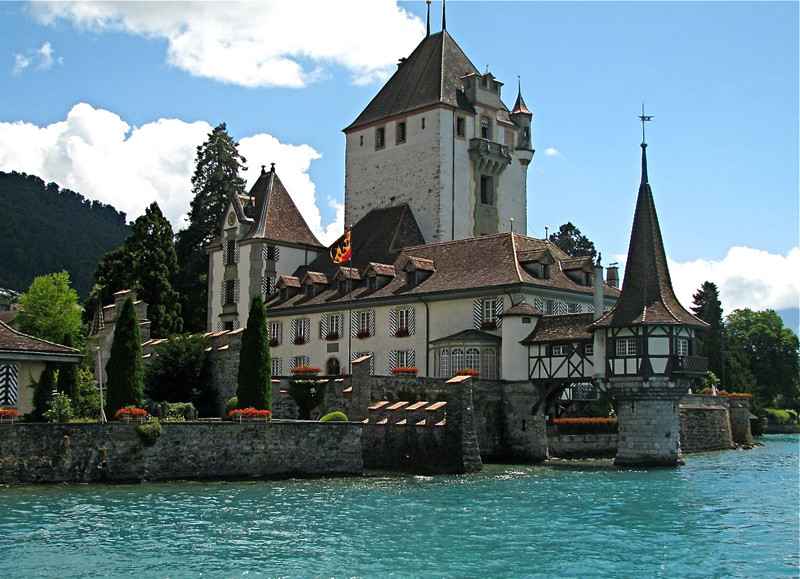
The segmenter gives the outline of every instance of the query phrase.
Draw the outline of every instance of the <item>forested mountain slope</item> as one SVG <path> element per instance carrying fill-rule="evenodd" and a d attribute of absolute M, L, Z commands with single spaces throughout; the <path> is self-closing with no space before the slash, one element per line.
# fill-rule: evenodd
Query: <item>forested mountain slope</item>
<path fill-rule="evenodd" d="M 38 177 L 15 172 L 8 173 L 0 172 L 0 286 L 25 293 L 35 277 L 64 270 L 69 273 L 72 285 L 82 299 L 87 297 L 94 283 L 93 272 L 105 253 L 120 246 L 130 231 L 125 214 L 108 205 L 85 199 L 79 194 L 68 189 L 61 189 L 54 183 L 47 184 Z"/>

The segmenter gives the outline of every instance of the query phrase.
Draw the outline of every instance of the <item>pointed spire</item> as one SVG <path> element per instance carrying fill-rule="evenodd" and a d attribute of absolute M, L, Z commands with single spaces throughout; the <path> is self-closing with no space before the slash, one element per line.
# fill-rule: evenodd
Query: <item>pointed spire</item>
<path fill-rule="evenodd" d="M 430 10 L 431 0 L 426 0 L 427 8 L 426 29 L 426 37 L 431 35 L 430 34 Z"/>
<path fill-rule="evenodd" d="M 646 149 L 647 145 L 644 141 L 641 145 L 642 151 L 642 172 L 640 185 L 645 185 L 649 183 L 648 178 L 647 170 Z"/>
<path fill-rule="evenodd" d="M 532 115 L 531 111 L 527 108 L 521 94 L 521 81 L 518 75 L 518 95 L 514 106 L 510 114 L 519 114 L 519 113 Z"/>
<path fill-rule="evenodd" d="M 446 31 L 446 0 L 442 0 L 442 5 L 443 3 L 442 10 L 442 32 Z"/>

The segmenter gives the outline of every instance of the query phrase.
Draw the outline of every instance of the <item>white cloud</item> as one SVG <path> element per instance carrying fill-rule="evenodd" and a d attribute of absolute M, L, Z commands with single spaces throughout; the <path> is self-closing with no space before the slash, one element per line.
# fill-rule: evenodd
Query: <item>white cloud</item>
<path fill-rule="evenodd" d="M 554 148 L 548 148 L 543 151 L 545 156 L 552 157 L 561 157 L 563 156 L 561 152 Z"/>
<path fill-rule="evenodd" d="M 31 9 L 38 21 L 45 24 L 67 21 L 79 28 L 99 31 L 112 30 L 167 40 L 167 62 L 194 75 L 249 87 L 302 87 L 325 75 L 324 66 L 338 65 L 350 70 L 355 83 L 362 84 L 383 78 L 391 73 L 398 58 L 408 53 L 424 34 L 424 25 L 419 19 L 398 7 L 396 0 L 344 0 L 337 2 L 326 0 L 264 0 L 256 2 L 100 2 L 89 1 L 32 3 Z"/>
<path fill-rule="evenodd" d="M 0 170 L 24 172 L 78 192 L 87 198 L 112 205 L 133 221 L 155 200 L 176 231 L 185 225 L 183 218 L 188 211 L 191 198 L 191 177 L 195 169 L 196 147 L 205 141 L 212 128 L 207 122 L 188 123 L 177 119 L 162 119 L 132 129 L 119 115 L 79 102 L 68 114 L 66 120 L 42 127 L 22 122 L 10 123 L 0 122 Z M 266 133 L 240 139 L 240 151 L 252 169 L 243 174 L 250 186 L 259 175 L 258 165 L 275 163 L 279 175 L 315 234 L 322 240 L 334 239 L 332 232 L 341 228 L 336 221 L 324 228 L 316 202 L 315 187 L 307 172 L 312 161 L 321 156 L 312 147 L 284 144 Z M 337 222 L 343 218 L 337 212 Z"/>
<path fill-rule="evenodd" d="M 17 76 L 30 66 L 36 62 L 36 69 L 44 70 L 51 69 L 54 63 L 62 64 L 62 57 L 55 58 L 53 48 L 49 42 L 45 42 L 40 49 L 28 50 L 28 55 L 22 54 L 14 54 L 15 62 L 12 72 L 12 76 Z"/>

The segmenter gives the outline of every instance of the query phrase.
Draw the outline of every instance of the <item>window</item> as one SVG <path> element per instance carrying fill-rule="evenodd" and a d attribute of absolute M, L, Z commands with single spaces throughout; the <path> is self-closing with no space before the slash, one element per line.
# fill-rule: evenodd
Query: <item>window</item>
<path fill-rule="evenodd" d="M 492 176 L 485 175 L 481 175 L 480 184 L 481 189 L 480 192 L 480 199 L 482 205 L 494 206 L 494 181 Z"/>
<path fill-rule="evenodd" d="M 274 321 L 268 323 L 268 334 L 270 341 L 270 346 L 276 346 L 282 343 L 282 321 Z"/>
<path fill-rule="evenodd" d="M 262 276 L 262 292 L 265 302 L 267 297 L 272 295 L 275 291 L 275 278 L 271 276 Z"/>
<path fill-rule="evenodd" d="M 543 314 L 548 315 L 554 315 L 554 301 L 551 299 L 546 299 L 536 298 L 536 306 Z"/>
<path fill-rule="evenodd" d="M 308 356 L 296 356 L 290 358 L 290 363 L 292 368 L 300 366 L 309 366 L 310 364 Z"/>
<path fill-rule="evenodd" d="M 275 246 L 268 246 L 263 246 L 262 255 L 262 259 L 266 261 L 279 261 L 280 257 L 280 251 L 279 247 Z"/>
<path fill-rule="evenodd" d="M 473 325 L 474 329 L 487 331 L 494 330 L 500 327 L 502 322 L 500 315 L 503 311 L 503 302 L 502 298 L 491 298 L 487 299 L 479 299 L 474 301 L 473 310 Z"/>
<path fill-rule="evenodd" d="M 481 117 L 480 122 L 480 130 L 481 138 L 489 140 L 493 139 L 492 138 L 492 128 L 490 119 L 487 117 Z"/>
<path fill-rule="evenodd" d="M 398 122 L 396 126 L 396 140 L 397 144 L 406 142 L 406 122 Z"/>
<path fill-rule="evenodd" d="M 414 333 L 414 308 L 410 307 L 404 307 L 390 310 L 390 333 L 395 336 L 400 337 L 405 337 Z"/>
<path fill-rule="evenodd" d="M 338 293 L 341 295 L 346 295 L 348 292 L 348 279 L 341 279 L 338 283 Z"/>
<path fill-rule="evenodd" d="M 400 367 L 415 367 L 415 358 L 413 350 L 392 350 L 390 353 L 390 364 L 391 368 Z"/>
<path fill-rule="evenodd" d="M 482 351 L 482 359 L 481 370 L 483 378 L 488 379 L 497 379 L 498 374 L 497 363 L 497 354 L 495 348 L 484 348 Z"/>
<path fill-rule="evenodd" d="M 291 336 L 290 336 L 292 343 L 299 345 L 307 343 L 310 338 L 310 319 L 308 318 L 291 319 Z"/>
<path fill-rule="evenodd" d="M 580 313 L 581 313 L 582 309 L 580 305 L 581 304 L 571 303 L 567 303 L 567 313 L 571 314 Z"/>
<path fill-rule="evenodd" d="M 282 358 L 271 358 L 271 374 L 274 378 L 274 376 L 280 376 L 283 374 L 282 363 Z"/>
<path fill-rule="evenodd" d="M 305 288 L 305 294 L 307 298 L 311 298 L 315 296 L 315 288 L 314 284 L 307 284 Z"/>
<path fill-rule="evenodd" d="M 19 369 L 17 365 L 13 364 L 0 365 L 0 406 L 15 406 L 17 403 L 19 387 Z"/>
<path fill-rule="evenodd" d="M 483 301 L 482 320 L 483 324 L 496 324 L 497 317 L 496 314 L 496 300 L 491 299 Z"/>
<path fill-rule="evenodd" d="M 529 127 L 525 126 L 523 128 L 523 138 L 526 142 L 529 138 Z"/>
<path fill-rule="evenodd" d="M 406 285 L 410 287 L 412 287 L 416 285 L 416 281 L 417 277 L 416 274 L 416 270 L 411 270 L 406 272 Z"/>
<path fill-rule="evenodd" d="M 616 341 L 616 355 L 619 357 L 632 356 L 636 356 L 636 342 L 635 338 L 618 338 Z"/>
<path fill-rule="evenodd" d="M 340 312 L 335 314 L 323 314 L 320 323 L 320 338 L 328 340 L 337 340 L 343 336 L 343 316 Z"/>
<path fill-rule="evenodd" d="M 223 280 L 222 297 L 222 305 L 232 305 L 238 303 L 239 283 L 238 279 Z"/>
<path fill-rule="evenodd" d="M 465 368 L 476 370 L 480 370 L 480 350 L 477 348 L 466 348 L 465 364 Z"/>
<path fill-rule="evenodd" d="M 226 265 L 235 264 L 239 262 L 239 248 L 237 240 L 227 240 L 223 248 L 223 264 Z"/>
<path fill-rule="evenodd" d="M 459 116 L 456 120 L 456 133 L 458 137 L 464 138 L 466 135 L 466 125 L 464 117 Z"/>
<path fill-rule="evenodd" d="M 370 334 L 370 323 L 369 325 L 370 317 L 370 311 L 363 311 L 358 313 L 358 333 L 365 333 Z"/>
<path fill-rule="evenodd" d="M 237 328 L 235 328 L 235 321 L 225 321 L 223 324 L 223 329 L 226 331 L 232 331 Z"/>
<path fill-rule="evenodd" d="M 439 377 L 450 377 L 449 350 L 449 348 L 442 348 L 439 353 Z"/>
<path fill-rule="evenodd" d="M 453 348 L 451 351 L 451 375 L 456 371 L 464 368 L 465 358 L 463 349 L 457 348 Z"/>
<path fill-rule="evenodd" d="M 684 338 L 679 338 L 677 341 L 677 356 L 689 356 L 689 340 Z"/>
<path fill-rule="evenodd" d="M 425 130 L 425 119 L 423 116 L 421 119 L 421 130 Z"/>
<path fill-rule="evenodd" d="M 552 356 L 566 356 L 568 353 L 568 347 L 565 345 L 555 345 L 553 346 L 552 347 Z"/>
<path fill-rule="evenodd" d="M 368 290 L 370 291 L 374 291 L 378 289 L 378 281 L 377 276 L 370 276 L 368 279 Z"/>
<path fill-rule="evenodd" d="M 375 141 L 375 145 L 376 149 L 383 148 L 385 145 L 385 127 L 376 128 Z"/>
<path fill-rule="evenodd" d="M 593 354 L 594 351 L 593 344 L 587 344 L 585 345 L 584 346 L 584 354 L 588 356 Z"/>
<path fill-rule="evenodd" d="M 279 289 L 279 296 L 281 301 L 286 301 L 288 298 L 288 288 L 284 287 Z"/>

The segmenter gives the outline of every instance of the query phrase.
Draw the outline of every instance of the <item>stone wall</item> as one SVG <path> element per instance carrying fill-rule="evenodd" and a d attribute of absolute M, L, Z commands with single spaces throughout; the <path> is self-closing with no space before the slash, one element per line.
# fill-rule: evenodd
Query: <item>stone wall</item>
<path fill-rule="evenodd" d="M 548 453 L 550 457 L 565 459 L 596 458 L 613 458 L 617 452 L 618 440 L 618 434 L 586 434 L 584 435 L 556 435 L 548 438 Z"/>
<path fill-rule="evenodd" d="M 681 450 L 684 454 L 707 451 L 726 450 L 734 447 L 731 431 L 731 423 L 727 397 L 717 397 L 698 395 L 686 395 L 681 399 L 680 410 L 681 427 L 680 436 Z"/>
<path fill-rule="evenodd" d="M 349 475 L 362 473 L 361 425 L 352 423 L 272 422 L 266 423 L 161 423 L 164 432 L 152 446 L 145 445 L 137 430 L 137 425 L 114 422 L 103 425 L 90 423 L 58 424 L 0 424 L 0 484 L 71 483 L 190 479 L 252 479 L 294 476 Z"/>

